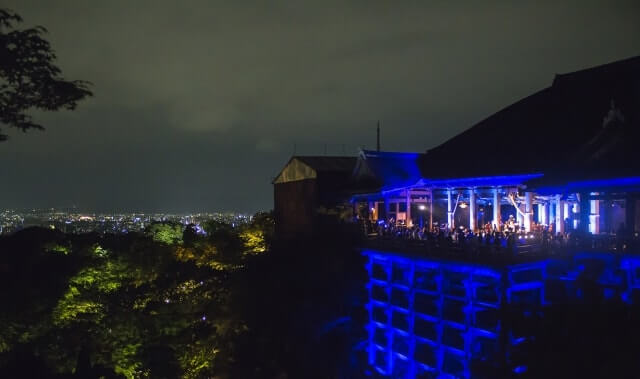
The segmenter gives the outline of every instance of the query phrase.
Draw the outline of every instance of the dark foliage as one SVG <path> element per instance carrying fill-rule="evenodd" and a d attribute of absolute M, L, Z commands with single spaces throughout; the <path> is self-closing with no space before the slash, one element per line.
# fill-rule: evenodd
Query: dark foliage
<path fill-rule="evenodd" d="M 51 111 L 66 109 L 71 110 L 76 108 L 78 102 L 93 95 L 89 89 L 90 83 L 78 80 L 68 81 L 61 76 L 61 70 L 55 63 L 56 55 L 49 42 L 42 36 L 47 32 L 45 28 L 40 26 L 23 29 L 16 29 L 17 25 L 22 22 L 22 18 L 17 14 L 7 9 L 0 9 L 0 123 L 24 131 L 31 129 L 45 129 L 42 125 L 36 123 L 28 113 L 32 109 Z M 7 139 L 6 135 L 0 133 L 0 141 Z"/>

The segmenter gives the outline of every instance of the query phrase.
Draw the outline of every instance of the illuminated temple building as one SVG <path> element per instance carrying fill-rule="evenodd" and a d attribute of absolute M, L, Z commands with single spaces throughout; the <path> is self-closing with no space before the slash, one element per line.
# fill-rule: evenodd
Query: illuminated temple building
<path fill-rule="evenodd" d="M 505 108 L 442 144 L 424 153 L 398 153 L 363 150 L 358 157 L 293 157 L 274 182 L 276 216 L 281 226 L 286 225 L 295 233 L 311 226 L 314 209 L 321 205 L 330 206 L 349 199 L 354 203 L 367 203 L 371 220 L 393 219 L 413 224 L 421 217 L 453 226 L 464 226 L 474 230 L 483 222 L 500 223 L 504 213 L 513 214 L 525 230 L 530 230 L 533 222 L 555 226 L 555 232 L 564 232 L 567 227 L 594 233 L 617 231 L 623 224 L 628 231 L 637 231 L 636 206 L 640 184 L 640 163 L 637 152 L 637 142 L 640 135 L 640 56 L 584 70 L 556 76 L 552 85 Z"/>
<path fill-rule="evenodd" d="M 600 285 L 600 296 L 636 304 L 640 299 L 640 258 L 637 241 L 640 228 L 640 161 L 637 154 L 640 134 L 640 56 L 554 77 L 551 85 L 503 109 L 426 153 L 400 153 L 362 150 L 358 157 L 293 157 L 274 182 L 276 228 L 285 237 L 313 235 L 318 210 L 351 206 L 351 220 L 359 223 L 370 240 L 363 249 L 369 273 L 368 359 L 374 373 L 386 377 L 474 377 L 474 362 L 495 361 L 498 353 L 513 375 L 527 372 L 527 363 L 508 358 L 527 337 L 501 323 L 498 311 L 513 304 L 528 304 L 536 308 L 581 297 L 576 279 L 588 275 Z M 510 230 L 512 243 L 507 250 L 498 242 L 483 250 L 482 243 L 458 241 L 445 244 L 416 233 L 420 230 L 445 231 L 448 237 L 462 228 L 485 243 L 508 220 L 518 227 Z M 384 235 L 392 223 L 394 232 Z M 595 265 L 601 268 L 594 271 L 588 268 Z"/>

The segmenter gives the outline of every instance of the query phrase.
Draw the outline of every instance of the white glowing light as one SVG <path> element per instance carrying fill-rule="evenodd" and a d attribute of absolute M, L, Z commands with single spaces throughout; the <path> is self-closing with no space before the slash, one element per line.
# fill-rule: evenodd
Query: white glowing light
<path fill-rule="evenodd" d="M 426 208 L 426 206 L 421 204 L 418 208 L 421 210 L 425 210 Z"/>

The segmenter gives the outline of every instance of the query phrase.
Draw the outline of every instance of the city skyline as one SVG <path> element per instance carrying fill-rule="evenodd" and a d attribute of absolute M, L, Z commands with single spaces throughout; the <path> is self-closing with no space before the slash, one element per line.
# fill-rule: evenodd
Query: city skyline
<path fill-rule="evenodd" d="M 179 213 L 163 212 L 93 212 L 70 209 L 66 210 L 50 208 L 37 210 L 0 210 L 0 235 L 8 235 L 23 229 L 31 227 L 42 227 L 74 234 L 96 232 L 102 234 L 118 234 L 132 232 L 143 232 L 149 225 L 160 222 L 168 222 L 184 226 L 193 225 L 198 232 L 202 232 L 203 228 L 202 224 L 213 220 L 222 222 L 234 226 L 246 224 L 253 219 L 253 215 L 231 212 L 183 212 Z"/>

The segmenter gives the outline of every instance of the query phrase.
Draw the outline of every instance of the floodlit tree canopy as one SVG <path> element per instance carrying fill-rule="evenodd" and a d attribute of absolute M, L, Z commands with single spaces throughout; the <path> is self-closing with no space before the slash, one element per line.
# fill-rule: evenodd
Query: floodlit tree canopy
<path fill-rule="evenodd" d="M 26 229 L 9 237 L 0 237 L 0 270 L 9 269 L 9 274 L 0 277 L 0 284 L 12 291 L 0 292 L 0 301 L 13 306 L 0 308 L 0 320 L 4 326 L 0 331 L 0 377 L 15 364 L 21 366 L 20 353 L 28 351 L 44 366 L 41 372 L 31 372 L 25 376 L 67 375 L 73 373 L 79 377 L 172 377 L 193 378 L 208 377 L 229 369 L 234 352 L 234 341 L 249 330 L 243 316 L 233 304 L 232 285 L 246 281 L 234 279 L 243 275 L 246 262 L 265 252 L 264 234 L 273 226 L 265 222 L 235 227 L 221 223 L 212 226 L 212 235 L 187 234 L 190 244 L 183 240 L 183 226 L 179 224 L 159 223 L 151 224 L 144 233 L 106 236 L 92 235 L 77 236 L 39 228 Z"/>

